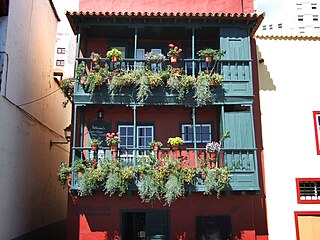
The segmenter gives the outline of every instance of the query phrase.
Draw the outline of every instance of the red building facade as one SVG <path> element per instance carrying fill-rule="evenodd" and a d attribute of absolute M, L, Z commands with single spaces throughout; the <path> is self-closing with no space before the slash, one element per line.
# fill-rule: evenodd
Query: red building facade
<path fill-rule="evenodd" d="M 263 165 L 259 111 L 258 82 L 253 34 L 264 16 L 253 14 L 253 1 L 213 1 L 209 2 L 133 1 L 80 1 L 80 12 L 67 12 L 67 16 L 74 31 L 78 36 L 79 50 L 77 61 L 78 70 L 82 60 L 85 64 L 80 74 L 77 70 L 73 99 L 74 103 L 73 145 L 70 165 L 74 168 L 68 205 L 67 239 L 268 239 L 263 178 Z M 206 143 L 215 141 L 219 142 L 220 137 L 229 130 L 231 136 L 223 142 L 214 169 L 227 167 L 231 177 L 229 188 L 223 189 L 221 199 L 214 194 L 204 195 L 205 183 L 198 174 L 189 186 L 184 186 L 185 193 L 169 205 L 163 198 L 146 203 L 141 200 L 138 186 L 139 176 L 135 177 L 125 193 L 109 196 L 105 181 L 101 179 L 101 187 L 91 188 L 86 192 L 84 188 L 90 172 L 99 170 L 105 162 L 119 161 L 123 164 L 134 168 L 139 165 L 140 156 L 161 162 L 176 160 L 181 164 L 199 168 L 201 160 L 211 155 L 206 152 Z M 170 63 L 168 57 L 164 62 L 148 64 L 143 57 L 144 53 L 152 52 L 166 54 L 170 42 L 182 49 L 178 63 Z M 210 89 L 210 97 L 200 101 L 202 91 L 200 87 L 201 76 L 207 76 L 214 73 L 223 77 L 222 83 Z M 200 49 L 213 48 L 225 52 L 221 58 L 211 63 L 207 63 L 196 55 Z M 106 133 L 120 132 L 121 141 L 115 153 L 106 142 Z M 151 86 L 150 80 L 161 74 L 162 83 L 150 89 L 147 96 L 141 97 L 141 86 Z M 114 48 L 121 50 L 123 62 L 112 63 L 105 53 Z M 175 151 L 167 144 L 167 138 L 180 136 L 185 142 Z M 182 79 L 190 79 L 195 81 L 184 95 L 179 97 Z M 163 149 L 157 152 L 147 149 L 149 143 L 154 140 L 164 143 Z M 85 162 L 84 176 L 78 176 L 75 166 L 78 160 Z M 131 82 L 117 89 L 114 82 L 129 76 Z M 102 58 L 97 66 L 90 58 L 92 52 L 100 53 Z M 94 138 L 100 139 L 99 149 L 93 152 L 89 146 Z M 96 76 L 98 72 L 103 75 L 101 84 L 95 85 L 92 76 Z M 143 71 L 132 83 L 132 72 Z M 108 182 L 109 177 L 102 171 L 102 179 Z M 162 79 L 168 68 L 170 77 Z M 178 88 L 173 87 L 176 79 Z"/>

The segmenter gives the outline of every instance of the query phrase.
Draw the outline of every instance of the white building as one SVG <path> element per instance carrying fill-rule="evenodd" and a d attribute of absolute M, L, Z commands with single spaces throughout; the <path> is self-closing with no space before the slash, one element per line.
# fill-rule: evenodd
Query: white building
<path fill-rule="evenodd" d="M 0 153 L 0 239 L 61 239 L 64 235 L 63 231 L 66 215 L 67 192 L 61 188 L 57 179 L 57 170 L 61 161 L 68 162 L 69 150 L 69 144 L 50 146 L 50 141 L 65 141 L 63 129 L 67 127 L 71 121 L 70 117 L 71 105 L 66 108 L 62 108 L 61 104 L 65 99 L 59 87 L 53 78 L 55 42 L 57 25 L 59 19 L 51 0 L 31 0 L 17 1 L 11 0 L 9 1 L 1 1 L 0 30 L 1 71 L 0 120 Z M 7 7 L 6 11 L 2 10 Z"/>
<path fill-rule="evenodd" d="M 257 32 L 257 35 L 286 35 L 290 36 L 299 35 L 320 35 L 320 0 L 294 0 L 278 1 L 278 3 L 273 6 L 273 3 L 263 5 L 260 0 L 255 0 L 255 7 L 257 12 L 266 12 L 266 17 L 262 24 Z"/>
<path fill-rule="evenodd" d="M 72 31 L 72 30 L 65 15 L 65 10 L 74 11 L 79 11 L 79 0 L 70 0 L 66 1 L 58 0 L 53 0 L 56 9 L 58 13 L 61 20 L 58 24 L 56 41 L 55 50 L 55 60 L 54 58 L 55 70 L 57 72 L 63 72 L 63 78 L 69 78 L 74 76 L 74 68 L 76 48 L 76 37 Z"/>
<path fill-rule="evenodd" d="M 262 134 L 265 176 L 266 196 L 269 240 L 287 239 L 312 240 L 320 239 L 320 159 L 319 138 L 320 121 L 320 83 L 318 74 L 319 64 L 318 58 L 320 54 L 320 38 L 316 37 L 258 36 L 256 40 L 258 55 L 259 86 L 261 113 Z"/>

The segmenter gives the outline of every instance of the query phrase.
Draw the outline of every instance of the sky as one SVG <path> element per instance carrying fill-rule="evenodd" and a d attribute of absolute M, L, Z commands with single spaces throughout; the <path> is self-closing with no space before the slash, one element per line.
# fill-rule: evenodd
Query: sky
<path fill-rule="evenodd" d="M 293 1 L 291 0 L 255 0 L 256 8 L 258 13 L 265 12 L 265 20 L 274 19 L 278 19 L 283 14 L 281 14 L 284 10 L 285 1 Z"/>

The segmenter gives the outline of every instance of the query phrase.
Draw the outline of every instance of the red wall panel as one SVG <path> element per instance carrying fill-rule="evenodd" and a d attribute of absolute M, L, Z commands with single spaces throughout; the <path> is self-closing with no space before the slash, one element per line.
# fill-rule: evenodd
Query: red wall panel
<path fill-rule="evenodd" d="M 206 13 L 210 12 L 217 13 L 239 13 L 243 12 L 248 13 L 252 13 L 254 12 L 252 0 L 185 0 L 174 1 L 170 0 L 128 0 L 124 1 L 112 0 L 80 0 L 80 11 L 99 12 L 174 12 L 172 13 L 181 12 L 193 12 Z"/>

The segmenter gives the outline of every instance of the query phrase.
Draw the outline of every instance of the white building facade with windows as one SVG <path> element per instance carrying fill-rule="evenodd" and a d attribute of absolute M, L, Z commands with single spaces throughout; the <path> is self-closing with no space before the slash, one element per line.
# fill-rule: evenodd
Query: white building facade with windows
<path fill-rule="evenodd" d="M 256 39 L 258 55 L 259 89 L 261 112 L 263 146 L 267 209 L 269 240 L 288 239 L 313 240 L 319 239 L 320 231 L 320 163 L 319 134 L 320 124 L 319 120 L 320 112 L 320 97 L 319 93 L 320 85 L 318 76 L 320 48 L 320 37 L 302 37 L 270 36 L 264 37 L 260 36 Z"/>

